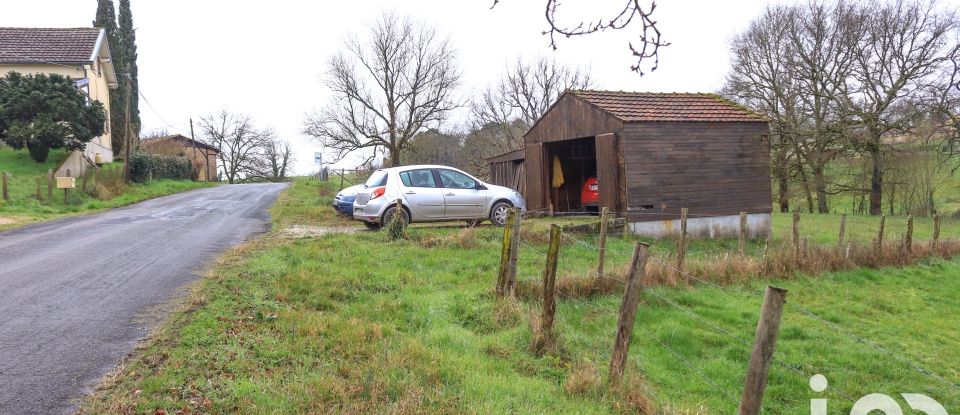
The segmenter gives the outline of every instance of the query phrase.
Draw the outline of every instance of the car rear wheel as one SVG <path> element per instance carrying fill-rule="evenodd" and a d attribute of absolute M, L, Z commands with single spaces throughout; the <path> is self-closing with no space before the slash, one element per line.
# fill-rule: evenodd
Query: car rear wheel
<path fill-rule="evenodd" d="M 396 210 L 396 206 L 390 206 L 384 213 L 382 217 L 381 223 L 384 227 L 392 219 Z M 401 209 L 401 220 L 403 221 L 404 225 L 408 225 L 410 222 L 410 215 L 405 209 Z"/>
<path fill-rule="evenodd" d="M 492 223 L 497 226 L 501 226 L 505 225 L 510 210 L 513 206 L 509 202 L 501 201 L 496 203 L 495 203 L 491 209 L 489 217 Z"/>

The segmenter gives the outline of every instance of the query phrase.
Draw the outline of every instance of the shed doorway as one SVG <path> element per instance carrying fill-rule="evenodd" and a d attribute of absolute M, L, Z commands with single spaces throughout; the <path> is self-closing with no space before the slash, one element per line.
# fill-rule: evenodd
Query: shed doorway
<path fill-rule="evenodd" d="M 555 214 L 563 214 L 594 213 L 598 211 L 597 186 L 595 185 L 598 175 L 597 164 L 596 140 L 594 136 L 582 138 L 544 143 L 545 187 L 548 191 L 549 204 Z M 589 180 L 591 184 L 590 188 L 584 187 Z"/>

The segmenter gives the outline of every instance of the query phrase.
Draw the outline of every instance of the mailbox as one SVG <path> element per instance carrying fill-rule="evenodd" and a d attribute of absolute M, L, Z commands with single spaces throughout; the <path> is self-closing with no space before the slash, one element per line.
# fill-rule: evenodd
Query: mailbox
<path fill-rule="evenodd" d="M 58 189 L 72 189 L 76 187 L 76 179 L 72 177 L 56 177 L 56 183 Z"/>

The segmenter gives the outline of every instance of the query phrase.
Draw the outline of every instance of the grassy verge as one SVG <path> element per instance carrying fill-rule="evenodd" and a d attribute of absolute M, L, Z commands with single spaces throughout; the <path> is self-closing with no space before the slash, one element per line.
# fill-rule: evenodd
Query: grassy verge
<path fill-rule="evenodd" d="M 283 232 L 285 225 L 344 225 L 326 212 L 330 192 L 316 182 L 296 181 L 273 209 L 276 230 L 225 255 L 184 306 L 104 388 L 85 402 L 80 413 L 153 413 L 157 411 L 195 413 L 633 413 L 646 408 L 663 414 L 735 413 L 761 300 L 755 293 L 769 282 L 791 289 L 779 343 L 764 406 L 767 413 L 809 413 L 810 398 L 829 398 L 831 411 L 848 413 L 853 399 L 869 393 L 926 393 L 953 410 L 960 404 L 958 389 L 916 369 L 922 367 L 945 379 L 960 379 L 960 334 L 955 329 L 960 303 L 960 261 L 928 260 L 904 269 L 859 270 L 772 282 L 762 281 L 725 289 L 708 287 L 655 288 L 645 292 L 638 314 L 625 383 L 611 388 L 604 379 L 616 322 L 619 294 L 558 300 L 557 343 L 542 357 L 531 352 L 531 316 L 539 311 L 536 301 L 498 301 L 492 294 L 499 257 L 500 228 L 419 227 L 410 229 L 411 240 L 387 242 L 381 232 L 365 232 L 293 239 Z M 583 275 L 594 266 L 596 252 L 576 242 L 563 245 L 559 269 L 563 275 Z M 519 278 L 536 281 L 545 244 L 531 237 L 521 255 Z M 803 217 L 810 238 L 833 239 L 833 217 Z M 619 266 L 627 262 L 632 239 L 612 238 L 608 262 Z M 823 395 L 810 391 L 807 380 L 816 372 L 826 375 L 831 385 Z M 712 252 L 736 241 L 699 241 L 698 252 Z M 802 313 L 800 305 L 825 318 L 828 324 Z M 666 254 L 671 241 L 659 241 L 654 247 Z M 775 216 L 775 227 L 782 230 L 784 217 Z M 863 337 L 880 348 L 862 344 Z"/>
<path fill-rule="evenodd" d="M 50 220 L 68 216 L 98 211 L 122 206 L 152 198 L 194 189 L 212 186 L 216 183 L 164 180 L 151 181 L 145 184 L 134 184 L 124 187 L 119 195 L 105 199 L 100 199 L 74 191 L 79 196 L 70 198 L 68 203 L 64 203 L 63 192 L 55 188 L 52 199 L 48 199 L 45 179 L 42 184 L 40 200 L 36 196 L 36 178 L 45 178 L 48 170 L 56 167 L 67 155 L 66 151 L 58 150 L 51 151 L 48 163 L 37 163 L 30 159 L 26 151 L 14 151 L 8 148 L 0 148 L 0 172 L 8 172 L 12 175 L 9 184 L 10 201 L 0 200 L 0 230 L 21 226 L 33 222 Z M 123 164 L 116 163 L 104 167 L 108 169 L 121 169 Z"/>

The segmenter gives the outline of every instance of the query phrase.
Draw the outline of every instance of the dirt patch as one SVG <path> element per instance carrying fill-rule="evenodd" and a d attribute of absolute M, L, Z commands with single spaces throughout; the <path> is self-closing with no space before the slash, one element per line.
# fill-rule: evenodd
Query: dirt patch
<path fill-rule="evenodd" d="M 5 225 L 9 225 L 17 223 L 17 221 L 11 218 L 0 216 L 0 226 Z"/>
<path fill-rule="evenodd" d="M 291 238 L 297 238 L 316 237 L 330 234 L 349 233 L 355 233 L 361 230 L 363 228 L 346 226 L 334 226 L 336 227 L 324 226 L 294 225 L 281 230 L 281 234 L 286 237 Z"/>

